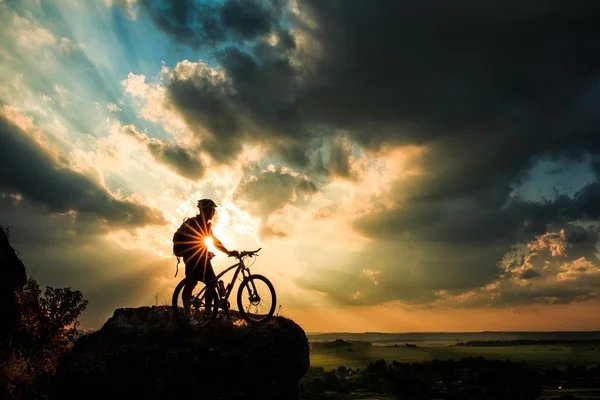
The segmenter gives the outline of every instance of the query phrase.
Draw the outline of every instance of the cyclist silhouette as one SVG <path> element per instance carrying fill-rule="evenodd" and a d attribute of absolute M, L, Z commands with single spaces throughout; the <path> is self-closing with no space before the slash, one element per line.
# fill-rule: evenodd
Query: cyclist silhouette
<path fill-rule="evenodd" d="M 206 285 L 216 278 L 211 262 L 215 254 L 208 250 L 207 238 L 210 238 L 215 248 L 230 256 L 238 254 L 238 251 L 230 251 L 224 246 L 220 240 L 215 237 L 212 231 L 212 220 L 216 212 L 217 206 L 213 200 L 209 199 L 202 199 L 197 202 L 199 213 L 194 217 L 188 219 L 182 224 L 185 228 L 184 239 L 181 243 L 187 245 L 183 255 L 185 265 L 186 283 L 182 293 L 182 297 L 185 315 L 190 317 L 190 303 L 192 292 L 199 280 Z M 212 305 L 212 293 L 207 293 L 207 303 Z M 197 324 L 196 319 L 190 318 L 189 322 L 193 325 Z M 207 312 L 211 312 L 208 308 Z"/>

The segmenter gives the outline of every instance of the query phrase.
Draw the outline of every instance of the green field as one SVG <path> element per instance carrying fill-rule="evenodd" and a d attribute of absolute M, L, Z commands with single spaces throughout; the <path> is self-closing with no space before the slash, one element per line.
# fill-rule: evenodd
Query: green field
<path fill-rule="evenodd" d="M 579 347 L 564 345 L 536 345 L 485 347 L 454 347 L 446 345 L 431 345 L 415 348 L 372 346 L 354 344 L 347 347 L 353 349 L 349 352 L 346 347 L 338 348 L 328 348 L 320 346 L 311 346 L 310 358 L 311 366 L 316 367 L 322 367 L 328 370 L 338 367 L 342 365 L 348 368 L 365 368 L 369 362 L 384 359 L 389 362 L 395 360 L 399 362 L 422 362 L 436 359 L 440 360 L 459 359 L 463 357 L 473 357 L 482 356 L 487 359 L 510 359 L 514 361 L 523 361 L 535 365 L 564 367 L 570 363 L 577 364 L 596 365 L 600 364 L 600 351 L 587 347 Z M 552 350 L 558 348 L 561 350 Z"/>

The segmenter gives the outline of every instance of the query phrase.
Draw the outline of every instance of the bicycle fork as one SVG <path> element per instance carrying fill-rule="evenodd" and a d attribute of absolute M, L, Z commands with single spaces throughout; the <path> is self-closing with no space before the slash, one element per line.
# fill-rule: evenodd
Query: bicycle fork
<path fill-rule="evenodd" d="M 247 294 L 249 295 L 248 299 L 250 303 L 250 304 L 254 305 L 259 304 L 261 299 L 256 288 L 256 286 L 254 280 L 249 280 L 247 287 L 249 293 Z"/>
<path fill-rule="evenodd" d="M 253 304 L 260 302 L 260 298 L 258 294 L 254 280 L 249 280 L 247 285 L 246 286 L 249 293 L 247 294 L 249 295 L 248 300 Z M 246 280 L 251 275 L 250 271 L 246 268 L 241 268 L 242 276 L 243 276 L 242 281 Z M 242 291 L 242 288 L 238 289 Z M 242 292 L 242 296 L 244 295 Z"/>

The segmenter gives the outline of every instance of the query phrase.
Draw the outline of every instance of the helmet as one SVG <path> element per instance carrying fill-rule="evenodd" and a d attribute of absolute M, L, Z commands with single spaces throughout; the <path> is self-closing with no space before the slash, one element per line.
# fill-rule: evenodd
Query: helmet
<path fill-rule="evenodd" d="M 216 208 L 217 206 L 215 202 L 213 200 L 209 199 L 202 199 L 197 202 L 197 207 L 202 210 L 205 209 L 212 208 Z"/>

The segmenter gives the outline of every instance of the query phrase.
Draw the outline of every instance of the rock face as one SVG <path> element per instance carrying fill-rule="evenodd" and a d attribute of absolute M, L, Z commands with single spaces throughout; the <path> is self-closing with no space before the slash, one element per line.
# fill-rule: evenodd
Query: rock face
<path fill-rule="evenodd" d="M 23 288 L 27 280 L 25 267 L 10 244 L 8 236 L 4 229 L 0 227 L 0 321 L 3 321 L 0 325 L 0 341 L 6 339 L 15 329 L 19 317 L 18 306 L 15 292 Z"/>
<path fill-rule="evenodd" d="M 264 325 L 237 326 L 228 321 L 218 321 L 206 328 L 181 328 L 172 317 L 170 307 L 119 308 L 100 330 L 81 337 L 76 341 L 71 352 L 60 360 L 50 394 L 51 399 L 77 398 L 103 398 L 182 399 L 192 395 L 204 399 L 298 399 L 298 382 L 309 368 L 309 350 L 307 337 L 301 327 L 289 319 L 277 316 Z"/>

